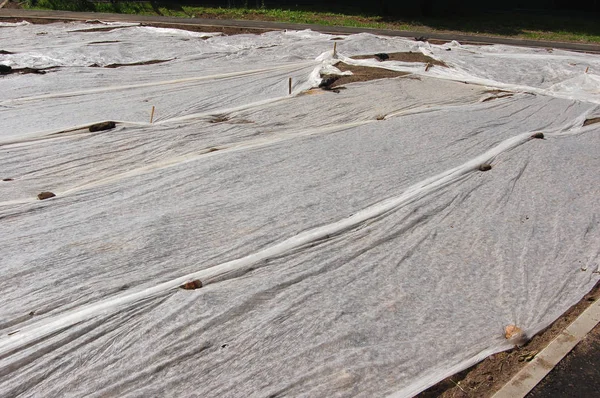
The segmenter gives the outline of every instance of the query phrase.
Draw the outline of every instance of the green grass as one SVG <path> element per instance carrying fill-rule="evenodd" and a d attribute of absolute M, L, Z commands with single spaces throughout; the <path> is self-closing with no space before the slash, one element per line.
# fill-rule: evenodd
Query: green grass
<path fill-rule="evenodd" d="M 350 13 L 346 14 L 339 13 L 259 8 L 220 8 L 177 6 L 166 6 L 160 3 L 131 3 L 123 1 L 113 3 L 95 3 L 85 0 L 28 0 L 27 8 L 78 11 L 112 12 L 128 14 L 173 16 L 171 17 L 277 21 L 282 22 L 388 29 L 417 31 L 425 33 L 434 31 L 451 32 L 542 40 L 600 43 L 600 24 L 597 16 L 575 15 L 548 15 L 528 13 L 489 13 L 476 16 L 435 18 L 399 18 L 391 19 L 376 15 Z"/>

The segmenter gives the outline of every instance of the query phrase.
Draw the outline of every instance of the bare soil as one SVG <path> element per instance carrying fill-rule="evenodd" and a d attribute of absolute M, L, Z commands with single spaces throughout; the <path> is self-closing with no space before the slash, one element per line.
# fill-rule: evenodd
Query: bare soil
<path fill-rule="evenodd" d="M 143 61 L 125 64 L 116 63 L 114 64 L 110 64 L 103 67 L 105 68 L 116 68 L 128 66 L 134 66 L 149 65 L 162 63 L 170 61 L 171 60 L 150 60 L 148 61 Z M 91 65 L 88 66 L 91 67 L 99 67 L 101 66 L 95 63 Z"/>
<path fill-rule="evenodd" d="M 587 119 L 584 121 L 583 126 L 586 126 L 597 123 L 600 123 L 600 117 L 596 117 L 598 118 L 593 118 Z"/>
<path fill-rule="evenodd" d="M 445 63 L 423 54 L 419 52 L 398 52 L 394 53 L 386 53 L 390 57 L 385 61 L 381 62 L 391 61 L 414 62 L 418 63 L 422 63 L 446 67 L 448 66 Z M 350 58 L 354 59 L 369 59 L 378 58 L 374 55 L 359 55 Z"/>
<path fill-rule="evenodd" d="M 476 365 L 446 379 L 417 395 L 420 398 L 489 398 L 512 378 L 526 363 L 534 358 L 536 354 L 544 348 L 584 311 L 590 304 L 600 298 L 600 281 L 583 299 L 568 310 L 550 326 L 539 333 L 523 346 L 492 355 Z"/>
<path fill-rule="evenodd" d="M 389 70 L 381 68 L 362 66 L 348 65 L 341 62 L 335 65 L 341 72 L 350 71 L 354 74 L 353 75 L 347 76 L 342 76 L 335 81 L 330 87 L 333 88 L 342 86 L 345 84 L 356 82 L 361 82 L 379 79 L 392 78 L 408 75 L 410 73 Z"/>

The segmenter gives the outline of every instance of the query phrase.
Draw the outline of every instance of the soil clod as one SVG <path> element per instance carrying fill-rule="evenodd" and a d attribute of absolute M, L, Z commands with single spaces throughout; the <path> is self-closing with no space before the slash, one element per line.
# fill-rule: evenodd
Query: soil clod
<path fill-rule="evenodd" d="M 209 123 L 221 123 L 229 121 L 231 119 L 226 115 L 214 115 L 209 121 Z"/>
<path fill-rule="evenodd" d="M 105 122 L 99 123 L 89 126 L 89 130 L 90 132 L 94 132 L 103 131 L 115 128 L 116 127 L 116 123 L 112 121 L 109 121 Z"/>
<path fill-rule="evenodd" d="M 41 69 L 25 67 L 26 68 L 13 68 L 7 65 L 4 65 L 0 64 L 0 75 L 13 74 L 13 73 L 26 74 L 45 74 L 47 69 L 55 69 L 53 68 L 47 68 Z"/>
<path fill-rule="evenodd" d="M 37 195 L 37 197 L 39 200 L 43 200 L 51 198 L 57 196 L 53 193 L 48 191 L 43 191 Z"/>
<path fill-rule="evenodd" d="M 586 119 L 583 124 L 584 127 L 592 124 L 599 123 L 600 123 L 600 117 L 598 117 L 594 118 Z"/>
<path fill-rule="evenodd" d="M 171 60 L 150 60 L 148 61 L 143 61 L 125 64 L 116 63 L 114 64 L 110 64 L 103 67 L 107 68 L 116 68 L 128 66 L 137 66 L 150 65 L 162 63 L 170 61 Z"/>
<path fill-rule="evenodd" d="M 10 55 L 15 53 L 8 51 L 4 50 L 0 50 L 0 55 Z"/>
<path fill-rule="evenodd" d="M 321 82 L 318 87 L 321 88 L 326 89 L 330 89 L 331 87 L 335 82 L 337 80 L 341 77 L 339 76 L 328 75 L 324 76 Z"/>
<path fill-rule="evenodd" d="M 181 289 L 188 290 L 193 290 L 201 288 L 203 286 L 201 281 L 199 280 L 195 280 L 188 282 L 180 286 Z"/>
<path fill-rule="evenodd" d="M 534 133 L 531 137 L 531 138 L 538 139 L 544 139 L 544 134 L 540 132 L 536 132 L 538 133 Z"/>
<path fill-rule="evenodd" d="M 378 53 L 373 55 L 377 58 L 380 62 L 382 62 L 389 59 L 390 58 L 388 54 L 384 53 Z"/>
<path fill-rule="evenodd" d="M 478 169 L 481 171 L 488 171 L 492 169 L 492 166 L 490 164 L 484 163 L 486 164 L 481 164 Z"/>
<path fill-rule="evenodd" d="M 0 64 L 0 74 L 8 74 L 13 72 L 12 67 L 7 65 Z"/>
<path fill-rule="evenodd" d="M 2 179 L 2 181 L 9 182 L 15 180 L 12 178 L 6 178 Z"/>

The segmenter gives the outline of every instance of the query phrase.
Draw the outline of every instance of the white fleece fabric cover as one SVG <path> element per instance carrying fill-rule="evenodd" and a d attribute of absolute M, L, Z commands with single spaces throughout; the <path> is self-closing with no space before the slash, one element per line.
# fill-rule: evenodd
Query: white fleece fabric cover
<path fill-rule="evenodd" d="M 600 278 L 600 124 L 583 125 L 585 120 L 600 116 L 600 56 L 556 50 L 494 46 L 440 45 L 362 34 L 338 38 L 305 30 L 230 36 L 122 24 L 53 24 L 1 23 L 0 63 L 14 67 L 48 68 L 45 74 L 0 75 L 0 281 L 0 395 L 4 397 L 277 397 L 410 397 L 448 376 L 516 343 L 504 338 L 504 327 L 514 323 L 530 337 L 547 326 L 591 289 Z M 410 73 L 397 78 L 348 84 L 338 92 L 307 89 L 318 85 L 320 71 L 334 71 L 337 60 Z M 353 55 L 408 51 L 421 52 L 446 63 L 448 67 L 394 61 L 352 60 Z M 87 126 L 102 121 L 117 121 L 115 129 L 90 133 Z M 198 278 L 204 287 L 186 291 L 178 286 Z M 52 191 L 56 197 L 38 201 L 41 191 Z M 158 60 L 163 63 L 104 67 Z M 484 162 L 493 165 L 490 171 L 478 170 Z M 530 138 L 541 131 L 545 139 Z"/>

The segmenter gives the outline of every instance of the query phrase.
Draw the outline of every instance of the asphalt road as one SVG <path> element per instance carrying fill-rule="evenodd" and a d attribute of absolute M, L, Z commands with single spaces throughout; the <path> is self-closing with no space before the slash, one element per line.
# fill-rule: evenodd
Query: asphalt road
<path fill-rule="evenodd" d="M 221 20 L 194 18 L 184 18 L 105 13 L 83 12 L 53 11 L 13 9 L 0 9 L 0 19 L 21 19 L 34 20 L 34 22 L 45 21 L 88 20 L 98 19 L 106 21 L 136 22 L 147 24 L 184 28 L 195 27 L 214 28 L 218 30 L 225 28 L 232 28 L 255 33 L 277 30 L 299 30 L 308 29 L 324 33 L 346 35 L 366 32 L 378 35 L 407 37 L 412 38 L 425 36 L 426 38 L 447 41 L 455 40 L 465 43 L 500 44 L 530 47 L 540 47 L 600 53 L 600 45 L 590 44 L 531 40 L 446 33 L 404 31 L 377 29 L 317 25 L 309 24 L 297 24 L 278 22 L 242 20 Z"/>
<path fill-rule="evenodd" d="M 571 397 L 575 398 L 596 397 L 600 397 L 600 379 L 599 375 L 600 367 L 600 324 L 598 324 L 525 398 L 544 398 Z"/>

